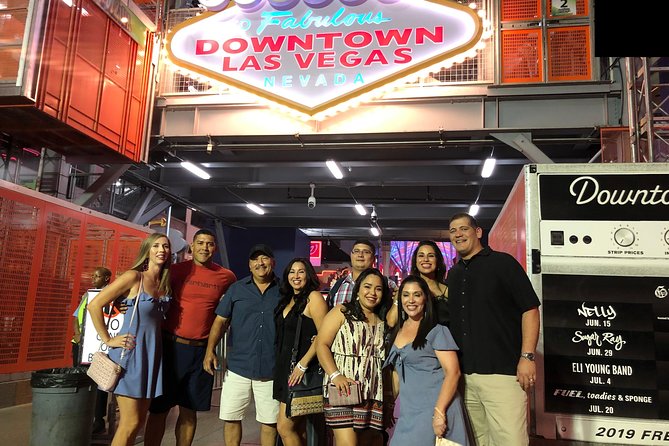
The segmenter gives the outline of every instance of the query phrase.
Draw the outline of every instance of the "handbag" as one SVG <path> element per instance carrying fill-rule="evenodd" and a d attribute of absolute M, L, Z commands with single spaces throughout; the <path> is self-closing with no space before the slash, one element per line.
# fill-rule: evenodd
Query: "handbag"
<path fill-rule="evenodd" d="M 323 394 L 323 371 L 319 363 L 318 367 L 308 367 L 301 381 L 295 385 L 289 388 L 286 404 L 286 416 L 290 417 L 308 415 L 320 413 L 324 411 L 323 405 L 324 401 Z M 291 371 L 297 363 L 297 356 L 299 348 L 299 343 L 301 327 L 303 315 L 300 315 L 298 321 L 291 357 Z"/>
<path fill-rule="evenodd" d="M 462 446 L 462 445 L 446 438 L 442 437 L 436 437 L 435 446 Z"/>
<path fill-rule="evenodd" d="M 349 387 L 350 394 L 340 394 L 339 390 L 336 385 L 330 383 L 328 386 L 328 401 L 331 406 L 351 406 L 360 404 L 362 401 L 362 394 L 361 387 L 359 382 L 350 383 Z"/>
<path fill-rule="evenodd" d="M 101 351 L 98 351 L 93 354 L 91 362 L 86 374 L 97 384 L 100 390 L 109 392 L 114 390 L 123 371 L 123 367 L 109 358 L 107 354 Z M 129 326 L 131 327 L 139 304 L 135 302 Z M 122 361 L 127 351 L 124 345 L 119 361 Z M 142 289 L 143 276 L 141 276 L 138 296 Z M 111 317 L 111 310 L 107 324 L 108 325 Z M 103 343 L 101 341 L 100 349 Z"/>
<path fill-rule="evenodd" d="M 93 354 L 91 362 L 86 374 L 94 380 L 100 390 L 108 392 L 113 390 L 116 386 L 122 372 L 122 367 L 109 358 L 107 354 L 101 351 L 98 351 Z"/>

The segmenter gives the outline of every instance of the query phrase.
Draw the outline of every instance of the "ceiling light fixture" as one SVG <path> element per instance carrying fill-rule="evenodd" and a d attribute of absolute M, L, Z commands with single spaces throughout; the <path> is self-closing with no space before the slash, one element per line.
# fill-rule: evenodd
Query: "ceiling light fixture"
<path fill-rule="evenodd" d="M 253 203 L 248 203 L 247 202 L 246 207 L 257 214 L 262 215 L 266 214 L 265 213 L 265 210 L 261 207 Z"/>
<path fill-rule="evenodd" d="M 363 216 L 367 214 L 367 212 L 366 208 L 362 205 L 358 203 L 356 203 L 355 206 L 355 208 L 359 215 Z"/>
<path fill-rule="evenodd" d="M 477 215 L 479 211 L 480 207 L 478 204 L 475 203 L 470 206 L 468 214 L 472 216 L 473 217 Z"/>
<path fill-rule="evenodd" d="M 359 215 L 363 216 L 367 215 L 367 210 L 365 206 L 359 203 L 351 191 L 350 187 L 347 189 L 349 193 L 354 202 L 354 207 Z M 350 167 L 349 170 L 350 172 Z"/>
<path fill-rule="evenodd" d="M 482 168 L 481 175 L 482 178 L 489 178 L 492 174 L 495 168 L 496 163 L 496 159 L 495 158 L 491 156 L 491 157 L 487 158 L 484 163 Z"/>
<path fill-rule="evenodd" d="M 380 230 L 375 226 L 371 226 L 370 228 L 370 232 L 372 236 L 377 237 L 380 235 Z"/>
<path fill-rule="evenodd" d="M 343 173 L 336 161 L 332 160 L 328 160 L 327 159 L 326 164 L 333 176 L 337 179 L 342 179 L 343 177 Z"/>
<path fill-rule="evenodd" d="M 195 175 L 203 179 L 210 179 L 211 175 L 201 168 L 192 163 L 188 161 L 181 161 L 181 166 Z"/>

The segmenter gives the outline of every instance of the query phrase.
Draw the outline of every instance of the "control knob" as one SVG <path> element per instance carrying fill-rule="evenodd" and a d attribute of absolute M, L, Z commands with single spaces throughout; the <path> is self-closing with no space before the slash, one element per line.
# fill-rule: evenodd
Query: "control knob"
<path fill-rule="evenodd" d="M 614 240 L 618 245 L 622 247 L 626 247 L 630 246 L 634 243 L 635 239 L 634 233 L 631 229 L 624 227 L 625 228 L 620 228 L 615 231 L 614 236 Z"/>

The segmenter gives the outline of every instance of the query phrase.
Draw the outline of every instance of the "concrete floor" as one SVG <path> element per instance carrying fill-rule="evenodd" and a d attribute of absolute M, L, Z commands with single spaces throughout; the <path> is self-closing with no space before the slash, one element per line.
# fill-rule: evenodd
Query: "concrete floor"
<path fill-rule="evenodd" d="M 30 435 L 32 420 L 32 404 L 24 404 L 0 409 L 0 444 L 8 446 L 26 446 L 30 444 Z M 220 391 L 215 391 L 211 401 L 216 404 L 211 411 L 200 413 L 194 446 L 219 446 L 224 445 L 223 432 L 223 423 L 218 417 L 218 403 L 220 399 Z M 250 413 L 243 423 L 243 432 L 242 445 L 260 445 L 260 432 L 253 413 Z M 162 443 L 163 446 L 175 446 L 174 427 L 177 415 L 177 410 L 173 410 L 168 417 L 166 433 Z M 108 434 L 96 435 L 92 438 L 91 445 L 109 445 L 111 440 Z M 144 445 L 141 433 L 136 442 L 137 445 Z"/>
<path fill-rule="evenodd" d="M 30 432 L 32 420 L 32 404 L 24 404 L 7 408 L 0 409 L 0 432 L 2 436 L 1 444 L 11 446 L 26 446 L 30 444 Z M 219 446 L 224 445 L 223 432 L 223 423 L 218 417 L 219 391 L 215 391 L 212 400 L 212 411 L 199 413 L 198 426 L 193 446 Z M 255 421 L 254 413 L 251 409 L 243 423 L 243 432 L 242 445 L 259 445 L 260 434 L 258 425 Z M 590 443 L 532 438 L 529 446 L 590 446 L 595 444 Z M 176 446 L 173 430 L 178 411 L 173 410 L 168 417 L 168 425 L 162 446 Z M 110 438 L 106 435 L 99 435 L 92 438 L 91 445 L 110 445 Z M 141 434 L 137 440 L 136 445 L 144 445 Z"/>

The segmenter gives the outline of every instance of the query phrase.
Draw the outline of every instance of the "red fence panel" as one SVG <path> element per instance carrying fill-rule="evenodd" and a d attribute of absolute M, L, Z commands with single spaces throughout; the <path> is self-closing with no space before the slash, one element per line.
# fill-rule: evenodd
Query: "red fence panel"
<path fill-rule="evenodd" d="M 70 342 L 72 335 L 72 315 L 83 293 L 90 285 L 90 276 L 96 266 L 107 266 L 115 277 L 130 267 L 142 241 L 152 230 L 139 226 L 0 180 L 0 284 L 0 351 L 0 373 L 26 372 L 43 368 L 64 367 L 71 365 Z"/>

